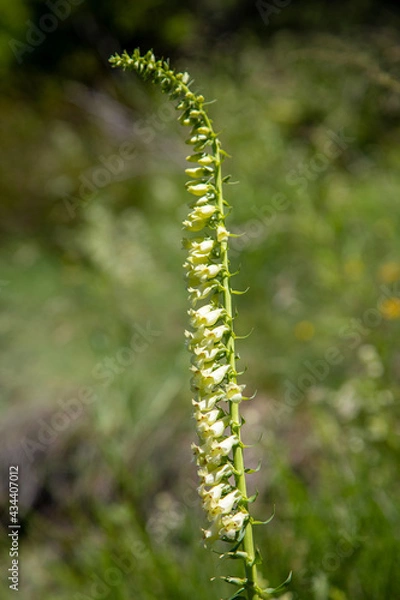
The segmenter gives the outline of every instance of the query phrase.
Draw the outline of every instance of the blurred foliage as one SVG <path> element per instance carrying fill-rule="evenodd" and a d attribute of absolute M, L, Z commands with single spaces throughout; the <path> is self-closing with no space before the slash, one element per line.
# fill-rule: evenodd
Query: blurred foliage
<path fill-rule="evenodd" d="M 1 4 L 0 68 L 2 74 L 0 176 L 2 183 L 0 277 L 0 329 L 5 350 L 0 372 L 2 396 L 1 506 L 5 517 L 5 470 L 13 461 L 21 463 L 21 588 L 24 599 L 197 599 L 226 596 L 225 586 L 207 580 L 225 571 L 222 561 L 202 548 L 199 528 L 203 525 L 189 443 L 194 437 L 188 383 L 188 358 L 183 342 L 187 306 L 182 275 L 181 221 L 186 213 L 184 136 L 164 98 L 131 76 L 109 70 L 107 56 L 122 47 L 151 46 L 191 73 L 205 96 L 219 100 L 209 109 L 231 156 L 225 167 L 241 184 L 226 187 L 234 208 L 230 224 L 242 237 L 232 240 L 232 263 L 240 269 L 235 285 L 251 292 L 238 298 L 238 333 L 254 332 L 240 347 L 249 391 L 259 390 L 256 399 L 246 407 L 246 432 L 252 466 L 264 461 L 252 484 L 260 493 L 255 508 L 258 517 L 267 518 L 276 506 L 276 516 L 267 529 L 260 529 L 257 541 L 268 560 L 263 571 L 274 586 L 295 570 L 287 600 L 373 600 L 398 597 L 400 589 L 399 381 L 400 281 L 399 132 L 400 113 L 398 11 L 394 3 L 355 2 L 348 6 L 318 1 L 284 7 L 265 25 L 255 6 L 241 2 L 94 2 L 74 3 L 70 16 L 17 66 L 8 41 L 25 39 L 28 18 L 36 25 L 49 8 L 41 2 L 21 1 Z M 86 389 L 92 394 L 90 403 L 82 402 Z M 9 547 L 4 534 L 2 551 Z"/>

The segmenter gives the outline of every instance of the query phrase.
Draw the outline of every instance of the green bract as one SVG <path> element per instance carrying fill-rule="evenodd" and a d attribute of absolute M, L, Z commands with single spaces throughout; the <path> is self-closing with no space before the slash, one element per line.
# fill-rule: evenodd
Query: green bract
<path fill-rule="evenodd" d="M 205 109 L 204 97 L 190 91 L 188 73 L 177 73 L 171 69 L 168 61 L 156 60 L 151 50 L 142 56 L 137 48 L 130 57 L 126 52 L 109 59 L 113 66 L 135 71 L 144 79 L 153 81 L 177 103 L 176 109 L 181 112 L 179 119 L 183 125 L 191 127 L 187 143 L 193 146 L 194 154 L 187 157 L 188 162 L 198 164 L 185 170 L 191 179 L 186 185 L 187 190 L 193 197 L 189 205 L 191 209 L 183 225 L 187 232 L 197 234 L 184 240 L 184 246 L 189 252 L 184 266 L 191 307 L 189 311 L 191 331 L 186 331 L 187 344 L 192 356 L 192 372 L 191 387 L 194 394 L 193 403 L 199 442 L 192 447 L 197 461 L 200 484 L 198 489 L 209 524 L 203 532 L 206 544 L 221 540 L 232 545 L 224 556 L 243 560 L 246 578 L 225 577 L 226 581 L 239 587 L 236 597 L 245 592 L 249 600 L 269 597 L 278 590 L 262 590 L 257 583 L 257 564 L 261 559 L 255 549 L 252 530 L 253 522 L 248 510 L 250 500 L 247 496 L 243 450 L 240 434 L 242 422 L 239 411 L 244 385 L 238 385 L 235 361 L 235 347 L 228 253 L 229 233 L 225 225 L 225 208 L 227 204 L 223 197 L 221 167 L 225 155 Z"/>

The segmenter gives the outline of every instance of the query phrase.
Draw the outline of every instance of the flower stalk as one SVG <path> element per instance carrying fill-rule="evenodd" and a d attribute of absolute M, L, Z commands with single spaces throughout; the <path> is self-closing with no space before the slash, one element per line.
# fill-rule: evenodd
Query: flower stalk
<path fill-rule="evenodd" d="M 240 402 L 250 399 L 243 395 L 244 385 L 239 385 L 237 379 L 235 341 L 236 337 L 233 328 L 231 274 L 229 268 L 228 247 L 229 233 L 225 225 L 227 203 L 223 194 L 223 185 L 229 179 L 222 176 L 222 164 L 226 154 L 208 116 L 204 96 L 192 92 L 189 74 L 175 72 L 166 60 L 156 60 L 151 50 L 142 56 L 137 48 L 130 57 L 127 52 L 110 58 L 112 66 L 134 71 L 145 80 L 153 81 L 176 102 L 180 123 L 191 128 L 187 144 L 193 147 L 193 153 L 186 158 L 191 165 L 185 170 L 190 179 L 186 184 L 187 191 L 191 194 L 190 211 L 182 226 L 189 235 L 182 243 L 189 252 L 184 267 L 191 308 L 188 312 L 192 330 L 185 332 L 188 348 L 191 353 L 193 404 L 199 442 L 192 445 L 197 463 L 200 482 L 198 491 L 210 525 L 202 533 L 207 546 L 219 541 L 227 543 L 232 547 L 220 556 L 243 560 L 245 577 L 241 578 L 227 576 L 223 579 L 239 588 L 230 600 L 242 598 L 245 593 L 248 600 L 259 600 L 271 597 L 283 589 L 290 578 L 278 588 L 261 589 L 258 582 L 257 567 L 261 560 L 253 540 L 253 525 L 258 524 L 249 513 L 249 505 L 254 499 L 247 496 L 246 473 L 241 435 L 242 419 L 240 413 Z"/>

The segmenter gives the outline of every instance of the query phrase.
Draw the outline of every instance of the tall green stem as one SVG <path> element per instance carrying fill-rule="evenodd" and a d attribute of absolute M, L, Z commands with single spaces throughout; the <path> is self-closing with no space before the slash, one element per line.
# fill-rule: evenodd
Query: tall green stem
<path fill-rule="evenodd" d="M 233 450 L 233 458 L 235 470 L 235 478 L 236 484 L 241 493 L 243 498 L 247 498 L 247 488 L 245 474 L 244 458 L 240 432 L 241 426 L 241 421 L 239 408 L 239 404 L 235 403 L 231 403 L 230 407 L 231 423 L 231 431 L 238 436 L 240 443 Z M 250 520 L 247 524 L 243 541 L 243 548 L 248 557 L 245 566 L 246 575 L 249 584 L 248 593 L 249 600 L 258 600 L 259 597 L 254 590 L 254 584 L 257 584 L 257 568 L 252 526 Z M 228 245 L 227 241 L 221 242 L 221 257 L 224 268 L 224 275 L 222 280 L 224 301 L 228 319 L 233 320 L 232 299 L 229 271 Z M 222 185 L 222 177 L 220 147 L 219 139 L 215 139 L 213 149 L 217 160 L 217 164 L 215 176 L 215 185 L 217 192 L 219 211 L 223 220 L 224 216 L 224 205 Z M 236 371 L 235 338 L 231 335 L 227 344 L 229 362 L 235 374 Z M 207 117 L 208 126 L 212 128 L 211 123 Z M 234 376 L 234 381 L 236 384 L 236 376 Z"/>

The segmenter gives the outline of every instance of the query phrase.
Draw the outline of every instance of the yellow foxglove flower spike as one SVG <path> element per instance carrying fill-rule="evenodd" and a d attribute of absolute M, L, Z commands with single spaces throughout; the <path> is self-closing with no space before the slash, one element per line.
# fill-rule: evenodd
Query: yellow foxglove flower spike
<path fill-rule="evenodd" d="M 257 581 L 257 568 L 258 558 L 253 539 L 252 519 L 249 514 L 243 448 L 240 434 L 242 419 L 239 410 L 245 386 L 237 383 L 235 342 L 237 338 L 233 330 L 232 290 L 230 284 L 231 274 L 229 270 L 228 241 L 231 235 L 225 226 L 226 212 L 231 208 L 223 196 L 222 185 L 228 178 L 222 176 L 221 167 L 223 159 L 229 155 L 222 149 L 220 140 L 205 109 L 206 104 L 203 96 L 192 91 L 189 73 L 174 72 L 167 61 L 156 59 L 151 51 L 143 55 L 136 49 L 130 57 L 126 51 L 121 55 L 117 54 L 110 59 L 111 65 L 135 71 L 139 76 L 156 84 L 176 102 L 180 123 L 192 127 L 187 142 L 195 151 L 186 160 L 197 165 L 186 169 L 186 173 L 191 179 L 186 185 L 187 191 L 197 199 L 189 203 L 191 210 L 182 225 L 188 231 L 197 235 L 182 242 L 189 255 L 184 266 L 190 305 L 189 314 L 192 331 L 185 331 L 187 346 L 192 355 L 192 373 L 191 386 L 195 396 L 192 401 L 199 442 L 191 445 L 197 461 L 200 483 L 199 491 L 210 527 L 202 532 L 207 545 L 221 539 L 233 546 L 224 556 L 242 560 L 245 574 L 244 578 L 226 576 L 224 580 L 240 587 L 237 595 L 246 593 L 248 600 L 261 600 L 269 591 L 261 590 Z"/>

